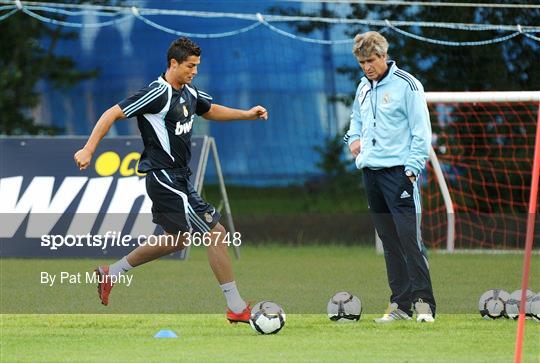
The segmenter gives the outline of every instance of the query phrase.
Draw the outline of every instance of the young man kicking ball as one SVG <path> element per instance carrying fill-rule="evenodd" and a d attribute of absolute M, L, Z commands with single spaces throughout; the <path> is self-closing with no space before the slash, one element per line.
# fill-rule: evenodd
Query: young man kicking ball
<path fill-rule="evenodd" d="M 231 322 L 248 322 L 250 315 L 250 306 L 241 298 L 236 285 L 226 244 L 222 243 L 227 232 L 219 222 L 220 215 L 215 208 L 200 197 L 189 182 L 189 163 L 191 156 L 191 139 L 193 119 L 195 114 L 214 121 L 267 119 L 268 115 L 264 107 L 256 106 L 248 110 L 233 109 L 213 103 L 211 97 L 191 84 L 197 73 L 201 52 L 200 48 L 189 39 L 182 37 L 173 42 L 167 51 L 167 71 L 156 80 L 136 93 L 105 111 L 96 124 L 85 146 L 73 155 L 77 166 L 82 170 L 87 168 L 100 141 L 107 133 L 115 121 L 125 118 L 136 117 L 144 144 L 144 151 L 141 156 L 138 171 L 146 174 L 146 186 L 148 195 L 152 201 L 153 222 L 161 226 L 166 233 L 158 237 L 160 243 L 143 244 L 112 265 L 100 265 L 96 270 L 99 279 L 98 292 L 102 304 L 108 305 L 109 297 L 113 285 L 109 276 L 118 276 L 142 264 L 183 249 L 190 234 L 197 232 L 208 236 L 213 241 L 207 249 L 209 263 L 227 301 L 227 319 Z"/>

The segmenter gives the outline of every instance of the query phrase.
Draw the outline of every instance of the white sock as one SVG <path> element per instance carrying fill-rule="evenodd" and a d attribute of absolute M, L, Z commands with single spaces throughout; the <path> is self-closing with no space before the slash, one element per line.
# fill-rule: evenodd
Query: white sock
<path fill-rule="evenodd" d="M 240 313 L 248 306 L 245 302 L 241 297 L 237 288 L 235 281 L 234 281 L 219 285 L 226 299 L 228 308 L 235 313 Z"/>
<path fill-rule="evenodd" d="M 126 256 L 123 257 L 123 258 L 114 263 L 109 266 L 109 275 L 120 275 L 128 271 L 133 268 L 129 263 Z"/>

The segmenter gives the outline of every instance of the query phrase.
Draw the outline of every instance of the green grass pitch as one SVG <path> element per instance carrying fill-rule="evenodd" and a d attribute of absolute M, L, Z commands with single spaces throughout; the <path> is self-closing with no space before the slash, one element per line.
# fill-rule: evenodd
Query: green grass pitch
<path fill-rule="evenodd" d="M 85 259 L 49 260 L 35 259 L 2 259 L 0 265 L 1 301 L 1 362 L 91 362 L 95 361 L 166 362 L 273 362 L 278 361 L 303 362 L 512 362 L 517 322 L 508 320 L 484 321 L 476 311 L 477 299 L 484 290 L 497 287 L 512 291 L 520 286 L 522 255 L 458 255 L 430 254 L 430 261 L 433 283 L 439 307 L 437 320 L 433 325 L 408 322 L 379 326 L 371 321 L 384 310 L 388 296 L 383 258 L 370 249 L 359 247 L 326 246 L 294 247 L 273 245 L 242 248 L 242 260 L 234 262 L 237 281 L 244 297 L 253 301 L 271 299 L 281 304 L 287 313 L 287 324 L 276 336 L 260 336 L 245 324 L 231 325 L 224 318 L 224 301 L 208 266 L 203 249 L 193 249 L 188 262 L 169 259 L 154 262 L 134 269 L 132 286 L 115 286 L 109 308 L 99 305 L 94 285 L 84 284 L 47 286 L 40 284 L 39 272 L 87 272 L 100 261 Z M 360 296 L 365 311 L 359 323 L 335 324 L 325 316 L 326 304 L 332 293 L 347 290 Z M 540 361 L 540 323 L 526 321 L 523 362 Z M 531 290 L 540 291 L 540 265 L 535 254 L 530 279 Z M 176 339 L 154 339 L 153 334 L 162 329 L 172 329 L 180 336 Z"/>

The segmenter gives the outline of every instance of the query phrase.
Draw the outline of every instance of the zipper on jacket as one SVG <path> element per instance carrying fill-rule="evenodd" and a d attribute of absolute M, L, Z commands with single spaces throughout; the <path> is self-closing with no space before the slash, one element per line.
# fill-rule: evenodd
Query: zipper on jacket
<path fill-rule="evenodd" d="M 377 88 L 376 90 L 377 85 L 375 85 L 374 90 L 371 94 L 370 97 L 370 103 L 372 111 L 373 117 L 374 117 L 373 126 L 374 130 L 376 127 L 376 121 L 377 103 Z M 375 105 L 373 105 L 372 99 L 372 95 L 375 94 Z M 372 143 L 374 147 L 376 143 L 376 139 L 374 138 L 373 137 L 372 142 Z"/>

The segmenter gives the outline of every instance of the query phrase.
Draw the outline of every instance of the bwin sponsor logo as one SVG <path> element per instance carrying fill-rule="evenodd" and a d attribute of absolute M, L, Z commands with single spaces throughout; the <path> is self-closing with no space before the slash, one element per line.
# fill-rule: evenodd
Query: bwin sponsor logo
<path fill-rule="evenodd" d="M 184 124 L 181 124 L 181 122 L 177 122 L 176 125 L 175 135 L 180 135 L 188 133 L 191 131 L 193 123 L 193 116 L 192 116 L 190 121 Z"/>
<path fill-rule="evenodd" d="M 152 234 L 156 227 L 151 220 L 151 201 L 146 192 L 145 185 L 145 179 L 137 176 L 116 178 L 112 177 L 100 177 L 96 178 L 80 177 L 64 177 L 59 186 L 53 193 L 56 178 L 51 176 L 38 176 L 33 178 L 28 186 L 22 191 L 23 176 L 0 178 L 0 234 L 0 238 L 12 238 L 24 221 L 28 217 L 25 234 L 26 238 L 36 238 L 49 233 L 79 194 L 82 196 L 65 234 L 86 234 L 96 225 L 98 213 L 106 213 L 99 226 L 97 233 L 102 234 L 107 231 L 116 230 L 122 230 L 127 221 L 130 212 L 138 214 L 131 230 L 131 235 Z M 138 199 L 142 197 L 143 201 L 139 210 L 131 210 Z M 114 191 L 109 203 L 106 202 L 106 197 L 114 187 Z"/>

